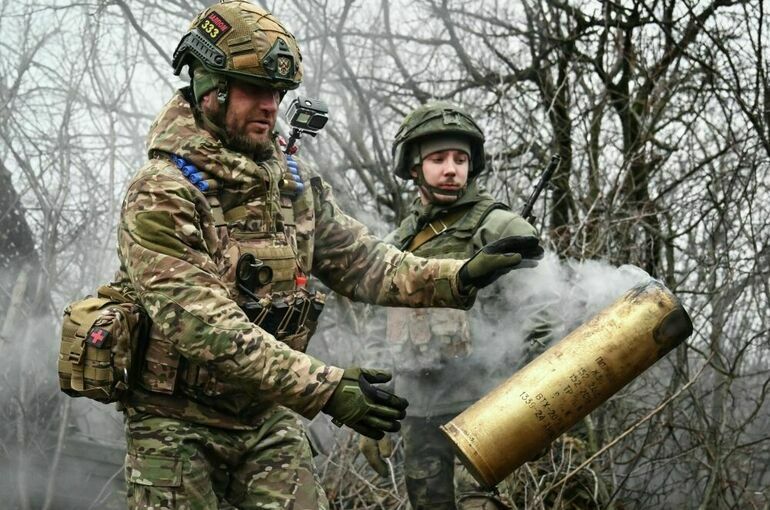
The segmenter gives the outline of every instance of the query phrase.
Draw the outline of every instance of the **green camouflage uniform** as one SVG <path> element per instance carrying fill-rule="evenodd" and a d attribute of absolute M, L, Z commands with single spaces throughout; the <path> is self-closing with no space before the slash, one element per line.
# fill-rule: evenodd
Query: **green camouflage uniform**
<path fill-rule="evenodd" d="M 310 419 L 322 409 L 340 380 L 344 370 L 320 362 L 302 353 L 313 330 L 304 330 L 281 341 L 249 321 L 241 307 L 243 298 L 235 285 L 235 263 L 242 253 L 254 253 L 275 271 L 273 282 L 258 290 L 260 297 L 301 291 L 294 275 L 312 273 L 330 288 L 352 299 L 385 305 L 470 307 L 473 298 L 459 295 L 455 275 L 463 262 L 418 259 L 377 240 L 361 225 L 340 210 L 324 180 L 301 165 L 303 179 L 312 184 L 296 200 L 281 194 L 277 184 L 287 170 L 283 156 L 276 150 L 272 159 L 257 163 L 242 154 L 229 150 L 197 124 L 185 95 L 178 93 L 157 116 L 149 135 L 149 161 L 131 181 L 122 208 L 118 234 L 120 269 L 112 286 L 144 307 L 153 321 L 138 387 L 122 405 L 126 416 L 128 497 L 131 508 L 264 508 L 326 508 L 325 498 L 314 479 L 310 448 L 297 414 Z M 217 192 L 203 195 L 168 158 L 171 153 L 184 158 L 201 171 Z M 224 222 L 212 205 L 221 205 Z"/>
<path fill-rule="evenodd" d="M 483 358 L 495 357 L 497 366 L 512 366 L 502 361 L 505 353 L 488 352 L 505 341 L 490 338 L 489 334 L 474 334 L 482 322 L 492 325 L 497 321 L 483 310 L 484 303 L 478 303 L 473 311 L 445 310 L 389 309 L 387 337 L 393 348 L 396 367 L 395 391 L 410 400 L 409 414 L 403 423 L 402 435 L 404 439 L 406 484 L 413 509 L 486 509 L 507 508 L 502 499 L 482 490 L 463 466 L 456 460 L 450 444 L 437 428 L 450 420 L 493 388 L 510 374 L 491 372 Z M 434 259 L 463 259 L 473 254 L 484 245 L 505 236 L 518 235 L 536 235 L 535 229 L 522 218 L 494 201 L 490 195 L 480 191 L 472 180 L 463 196 L 449 205 L 430 204 L 424 207 L 417 199 L 409 215 L 386 240 L 397 246 L 406 247 L 414 236 L 430 223 L 440 232 L 443 227 L 442 218 L 460 210 L 466 212 L 440 234 L 414 249 L 414 255 Z"/>

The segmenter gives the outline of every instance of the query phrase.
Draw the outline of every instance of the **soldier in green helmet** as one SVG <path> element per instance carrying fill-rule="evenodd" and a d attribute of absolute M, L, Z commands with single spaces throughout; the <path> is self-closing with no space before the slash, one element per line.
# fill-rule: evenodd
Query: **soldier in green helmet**
<path fill-rule="evenodd" d="M 186 66 L 192 83 L 175 94 L 154 120 L 148 138 L 148 162 L 134 175 L 124 199 L 118 230 L 119 269 L 110 291 L 144 307 L 150 320 L 136 381 L 118 404 L 125 415 L 127 453 L 125 470 L 129 508 L 327 508 L 327 502 L 313 469 L 310 446 L 300 420 L 324 411 L 336 422 L 375 439 L 399 429 L 407 401 L 380 388 L 391 376 L 375 369 L 332 367 L 304 353 L 324 303 L 324 294 L 313 290 L 307 279 L 312 274 L 335 291 L 356 300 L 391 306 L 471 307 L 476 292 L 538 249 L 536 238 L 495 245 L 469 260 L 423 260 L 373 238 L 364 227 L 341 211 L 322 177 L 280 151 L 274 129 L 279 104 L 286 91 L 299 87 L 302 76 L 301 56 L 294 37 L 270 12 L 244 1 L 222 1 L 200 12 L 173 54 L 176 75 Z"/>
<path fill-rule="evenodd" d="M 406 396 L 410 402 L 409 415 L 403 422 L 402 435 L 404 442 L 406 483 L 410 503 L 415 510 L 472 509 L 492 509 L 507 508 L 504 498 L 480 488 L 465 469 L 456 461 L 450 444 L 438 428 L 450 420 L 500 382 L 504 374 L 496 374 L 481 357 L 490 357 L 490 338 L 473 327 L 476 321 L 485 319 L 478 305 L 472 310 L 388 308 L 387 339 L 394 352 L 395 392 Z M 536 237 L 535 228 L 479 187 L 475 178 L 485 169 L 484 134 L 470 115 L 456 105 L 438 102 L 418 107 L 403 120 L 393 146 L 396 176 L 416 183 L 418 194 L 408 216 L 386 239 L 400 249 L 434 260 L 465 259 L 492 242 L 511 236 Z M 383 475 L 387 472 L 383 457 L 392 450 L 389 439 L 362 438 L 359 446 L 372 467 Z"/>

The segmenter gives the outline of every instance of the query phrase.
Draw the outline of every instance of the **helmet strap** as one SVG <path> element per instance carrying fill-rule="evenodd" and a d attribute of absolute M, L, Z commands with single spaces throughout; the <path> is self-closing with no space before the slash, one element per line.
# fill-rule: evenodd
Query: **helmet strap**
<path fill-rule="evenodd" d="M 205 129 L 216 136 L 225 146 L 229 145 L 230 138 L 225 129 L 224 124 L 229 104 L 229 81 L 225 78 L 217 85 L 216 92 L 216 99 L 219 106 L 219 112 L 216 119 L 213 119 L 203 111 L 202 105 L 199 103 L 194 106 L 198 112 L 200 121 Z"/>

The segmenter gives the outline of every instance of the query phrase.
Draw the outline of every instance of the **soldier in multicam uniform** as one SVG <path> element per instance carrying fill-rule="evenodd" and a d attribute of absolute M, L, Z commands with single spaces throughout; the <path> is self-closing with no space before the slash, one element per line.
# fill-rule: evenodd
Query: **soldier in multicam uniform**
<path fill-rule="evenodd" d="M 311 273 L 334 290 L 353 299 L 386 305 L 470 307 L 477 290 L 512 268 L 537 243 L 497 245 L 470 260 L 424 260 L 380 242 L 338 208 L 324 179 L 280 153 L 273 131 L 278 105 L 286 90 L 297 88 L 301 79 L 301 57 L 294 38 L 269 12 L 244 1 L 218 3 L 198 14 L 173 56 L 176 75 L 187 65 L 192 84 L 175 95 L 155 119 L 149 135 L 149 160 L 131 181 L 122 207 L 118 233 L 119 270 L 112 288 L 145 308 L 151 322 L 136 384 L 119 405 L 126 416 L 127 451 L 126 464 L 127 494 L 130 508 L 324 508 L 328 505 L 312 467 L 311 449 L 298 415 L 310 418 L 322 410 L 334 420 L 374 439 L 399 429 L 407 402 L 377 386 L 391 378 L 387 373 L 369 369 L 332 367 L 303 353 L 323 305 L 323 294 L 309 290 L 307 279 Z"/>
<path fill-rule="evenodd" d="M 451 446 L 438 428 L 481 397 L 509 374 L 495 374 L 484 359 L 494 358 L 500 366 L 504 352 L 494 352 L 490 334 L 479 333 L 479 322 L 497 323 L 478 310 L 480 302 L 473 311 L 438 309 L 431 310 L 394 308 L 388 309 L 387 338 L 393 348 L 396 368 L 395 390 L 410 400 L 409 416 L 403 422 L 402 435 L 404 442 L 406 486 L 413 509 L 491 509 L 508 508 L 501 497 L 481 489 L 455 458 Z M 536 230 L 521 217 L 480 189 L 475 179 L 485 168 L 484 135 L 470 115 L 450 103 L 434 103 L 417 108 L 405 118 L 396 136 L 393 148 L 396 176 L 415 181 L 419 192 L 408 217 L 385 239 L 403 250 L 434 260 L 465 259 L 490 242 L 509 236 L 536 236 Z M 378 441 L 362 437 L 360 447 L 374 469 L 385 475 L 381 452 L 392 451 L 388 437 Z"/>

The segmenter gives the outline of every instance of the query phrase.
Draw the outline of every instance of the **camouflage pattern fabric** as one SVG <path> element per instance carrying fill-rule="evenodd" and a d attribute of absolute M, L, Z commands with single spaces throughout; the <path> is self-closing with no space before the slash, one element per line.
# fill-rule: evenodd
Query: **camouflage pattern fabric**
<path fill-rule="evenodd" d="M 505 496 L 482 489 L 467 470 L 455 457 L 450 444 L 440 431 L 438 426 L 452 419 L 454 415 L 427 418 L 406 418 L 403 423 L 402 433 L 404 440 L 406 486 L 411 505 L 414 510 L 499 510 L 511 508 Z"/>
<path fill-rule="evenodd" d="M 172 64 L 178 76 L 185 65 L 201 65 L 211 72 L 248 82 L 259 86 L 287 90 L 298 88 L 302 80 L 302 56 L 295 38 L 272 13 L 247 1 L 227 1 L 214 4 L 200 12 L 192 22 L 188 33 L 183 37 L 174 54 Z M 200 53 L 200 46 L 214 48 L 210 53 Z M 212 59 L 218 53 L 222 60 Z"/>
<path fill-rule="evenodd" d="M 233 237 L 256 237 L 284 230 L 278 182 L 287 170 L 283 157 L 276 151 L 274 158 L 258 164 L 245 155 L 229 150 L 196 123 L 189 104 L 180 92 L 161 111 L 151 129 L 149 143 L 151 159 L 132 180 L 124 201 L 118 235 L 120 266 L 114 287 L 143 304 L 153 322 L 153 335 L 164 347 L 150 350 L 158 359 L 162 353 L 176 352 L 191 363 L 203 366 L 217 379 L 227 381 L 235 389 L 231 395 L 217 395 L 214 402 L 199 398 L 179 399 L 169 384 L 168 396 L 137 391 L 126 405 L 140 411 L 233 429 L 251 427 L 252 418 L 277 402 L 309 418 L 322 408 L 341 378 L 342 369 L 324 364 L 285 345 L 251 323 L 236 302 L 234 287 L 225 276 L 233 273 L 231 258 L 227 256 Z M 297 267 L 320 278 L 330 288 L 352 299 L 385 305 L 469 307 L 474 298 L 460 295 L 455 278 L 462 261 L 427 261 L 399 251 L 373 237 L 364 226 L 343 213 L 335 203 L 330 187 L 303 166 L 313 186 L 302 194 L 308 210 L 312 208 L 315 221 L 304 230 L 290 231 L 274 241 L 277 248 L 288 244 L 295 250 Z M 208 200 L 168 160 L 166 154 L 177 154 L 216 179 L 221 187 L 219 198 L 225 212 L 239 209 L 238 220 L 217 229 Z M 176 377 L 172 365 L 167 378 Z"/>
<path fill-rule="evenodd" d="M 128 447 L 125 468 L 129 509 L 178 509 L 182 510 L 239 509 L 328 509 L 328 503 L 313 468 L 310 446 L 298 416 L 285 408 L 274 407 L 262 417 L 262 423 L 253 430 L 233 432 L 199 425 L 188 422 L 144 414 L 134 416 L 126 421 Z"/>

